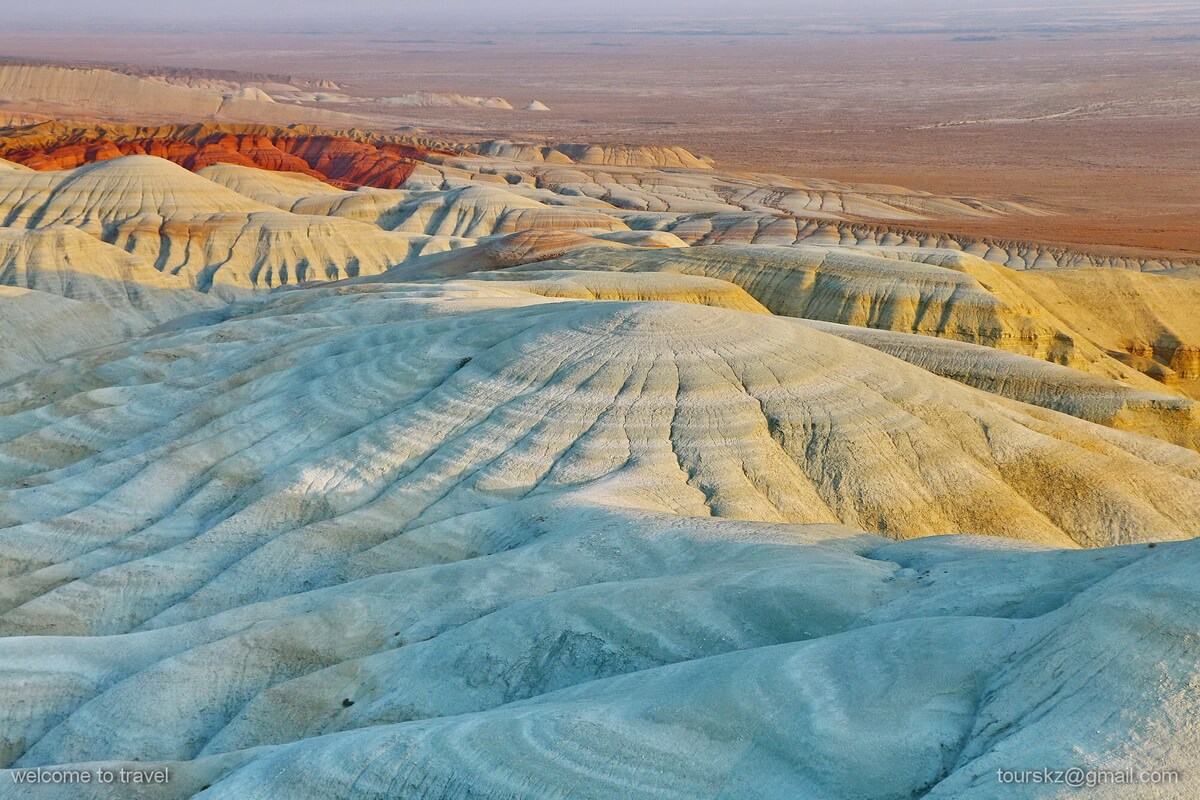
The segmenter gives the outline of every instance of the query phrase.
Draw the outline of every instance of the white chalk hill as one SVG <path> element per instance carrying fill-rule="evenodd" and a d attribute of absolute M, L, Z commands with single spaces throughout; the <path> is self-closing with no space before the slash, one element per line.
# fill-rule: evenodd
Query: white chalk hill
<path fill-rule="evenodd" d="M 1192 536 L 1200 500 L 1200 454 L 965 386 L 795 320 L 686 302 L 660 302 L 634 281 L 643 302 L 558 299 L 542 294 L 561 272 L 521 281 L 372 282 L 291 292 L 176 321 L 161 332 L 75 357 L 0 390 L 0 551 L 3 563 L 0 657 L 4 760 L 15 767 L 86 762 L 170 762 L 176 780 L 154 796 L 251 797 L 539 796 L 646 797 L 843 795 L 993 797 L 995 766 L 1079 758 L 1118 762 L 1133 718 L 1146 730 L 1138 746 L 1180 746 L 1171 721 L 1192 713 L 1188 652 L 1178 631 L 1198 608 L 1190 584 L 1195 544 L 1131 544 Z M 989 537 L 889 543 L 856 527 L 900 539 L 951 531 Z"/>
<path fill-rule="evenodd" d="M 0 171 L 0 630 L 0 767 L 170 767 L 166 786 L 24 784 L 0 774 L 4 798 L 428 798 L 942 798 L 1048 797 L 1044 786 L 999 787 L 996 769 L 1167 767 L 1200 775 L 1195 651 L 1200 483 L 1196 405 L 1187 397 L 1196 337 L 1184 280 L 1142 275 L 1021 275 L 969 254 L 910 246 L 708 246 L 639 221 L 599 197 L 561 195 L 520 181 L 345 192 L 306 179 L 218 166 L 199 176 L 152 158 L 131 158 L 60 173 Z M 1135 793 L 1111 784 L 1079 791 L 1090 800 L 1195 796 L 1184 783 Z"/>
<path fill-rule="evenodd" d="M 38 229 L 53 225 L 73 226 L 140 259 L 155 270 L 184 278 L 192 288 L 232 295 L 247 290 L 381 272 L 420 252 L 431 237 L 385 232 L 374 226 L 343 218 L 287 213 L 238 193 L 165 160 L 148 156 L 131 156 L 64 171 L 46 172 L 0 171 L 0 218 L 5 226 Z M 270 181 L 270 173 L 256 169 L 264 181 Z"/>

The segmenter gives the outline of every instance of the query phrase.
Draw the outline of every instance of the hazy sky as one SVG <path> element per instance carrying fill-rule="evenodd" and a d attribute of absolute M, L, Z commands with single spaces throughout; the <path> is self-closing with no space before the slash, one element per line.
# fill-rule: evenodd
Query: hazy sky
<path fill-rule="evenodd" d="M 97 17 L 171 20 L 251 18 L 305 18 L 364 16 L 482 19 L 517 21 L 522 18 L 607 17 L 626 24 L 640 16 L 675 15 L 685 14 L 707 18 L 769 14 L 796 15 L 860 9 L 881 14 L 903 12 L 912 14 L 941 9 L 961 9 L 965 6 L 1025 8 L 1032 14 L 1049 9 L 1099 5 L 1136 7 L 1140 3 L 1127 0 L 1053 0 L 1044 3 L 1033 0 L 840 0 L 832 5 L 826 0 L 600 0 L 443 0 L 412 2 L 389 0 L 211 0 L 184 2 L 169 0 L 0 0 L 5 18 L 39 19 L 50 24 L 57 20 L 69 23 Z M 1196 5 L 1190 0 L 1175 0 L 1181 5 Z"/>

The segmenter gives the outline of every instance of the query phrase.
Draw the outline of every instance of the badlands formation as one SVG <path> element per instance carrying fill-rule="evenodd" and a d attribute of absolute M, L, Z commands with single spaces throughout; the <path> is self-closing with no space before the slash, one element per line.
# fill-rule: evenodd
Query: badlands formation
<path fill-rule="evenodd" d="M 160 74 L 144 70 L 50 65 L 0 61 L 0 111 L 11 108 L 27 113 L 60 116 L 94 116 L 106 119 L 168 122 L 183 119 L 249 123 L 351 125 L 365 122 L 399 108 L 467 108 L 513 112 L 517 107 L 502 97 L 481 97 L 452 92 L 414 91 L 399 95 L 363 98 L 345 93 L 330 80 L 297 80 L 285 75 L 256 80 L 198 77 L 188 72 Z M 539 100 L 530 100 L 520 106 L 522 112 L 545 112 L 551 109 Z"/>
<path fill-rule="evenodd" d="M 374 139 L 359 132 L 109 129 L 65 134 L 54 126 L 8 132 L 0 168 L 0 747 L 5 798 L 495 798 L 942 798 L 1053 797 L 1064 787 L 999 783 L 998 770 L 1176 769 L 1178 783 L 1085 786 L 1069 796 L 1191 798 L 1200 793 L 1200 594 L 1200 327 L 1194 263 L 927 232 L 930 219 L 1023 219 L 1054 212 L 1033 204 L 943 196 L 892 187 L 725 172 L 689 151 L 496 141 L 461 144 Z M 37 770 L 170 770 L 163 785 L 30 783 Z"/>

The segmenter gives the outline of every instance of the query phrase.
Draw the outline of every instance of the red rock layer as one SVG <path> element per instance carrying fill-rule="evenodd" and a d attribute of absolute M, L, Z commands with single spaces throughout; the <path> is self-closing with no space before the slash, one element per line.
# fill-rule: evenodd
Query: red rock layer
<path fill-rule="evenodd" d="M 396 189 L 410 176 L 416 165 L 428 152 L 414 146 L 388 143 L 377 145 L 329 135 L 271 136 L 248 134 L 213 134 L 194 142 L 181 139 L 142 138 L 116 142 L 104 139 L 83 143 L 53 144 L 43 147 L 21 149 L 6 153 L 4 157 L 38 170 L 60 170 L 134 154 L 151 155 L 165 158 L 194 171 L 216 163 L 228 163 L 277 171 L 299 172 L 343 188 L 366 186 Z"/>

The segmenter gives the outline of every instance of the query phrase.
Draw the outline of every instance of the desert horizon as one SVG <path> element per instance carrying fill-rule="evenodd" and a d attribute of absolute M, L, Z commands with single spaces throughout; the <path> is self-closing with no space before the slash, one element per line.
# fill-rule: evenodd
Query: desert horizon
<path fill-rule="evenodd" d="M 221 70 L 235 77 L 298 75 L 309 80 L 333 79 L 352 96 L 425 91 L 545 103 L 550 113 L 507 115 L 496 109 L 405 107 L 400 111 L 353 103 L 326 106 L 390 125 L 415 125 L 445 133 L 640 145 L 680 145 L 731 168 L 864 183 L 896 184 L 934 193 L 1047 203 L 1058 213 L 1034 226 L 960 225 L 955 232 L 1027 237 L 1050 243 L 1195 254 L 1200 205 L 1193 133 L 1199 111 L 1200 9 L 1188 2 L 1136 7 L 1116 2 L 1083 2 L 1042 10 L 991 2 L 964 8 L 937 2 L 898 7 L 934 9 L 926 18 L 891 17 L 863 22 L 861 4 L 836 13 L 821 5 L 762 3 L 737 15 L 697 20 L 672 5 L 615 21 L 587 14 L 554 13 L 550 4 L 526 3 L 506 21 L 457 19 L 450 4 L 439 14 L 365 21 L 349 15 L 333 21 L 302 16 L 292 23 L 231 20 L 207 34 L 177 23 L 130 20 L 117 30 L 0 33 L 0 56 L 149 69 Z"/>

